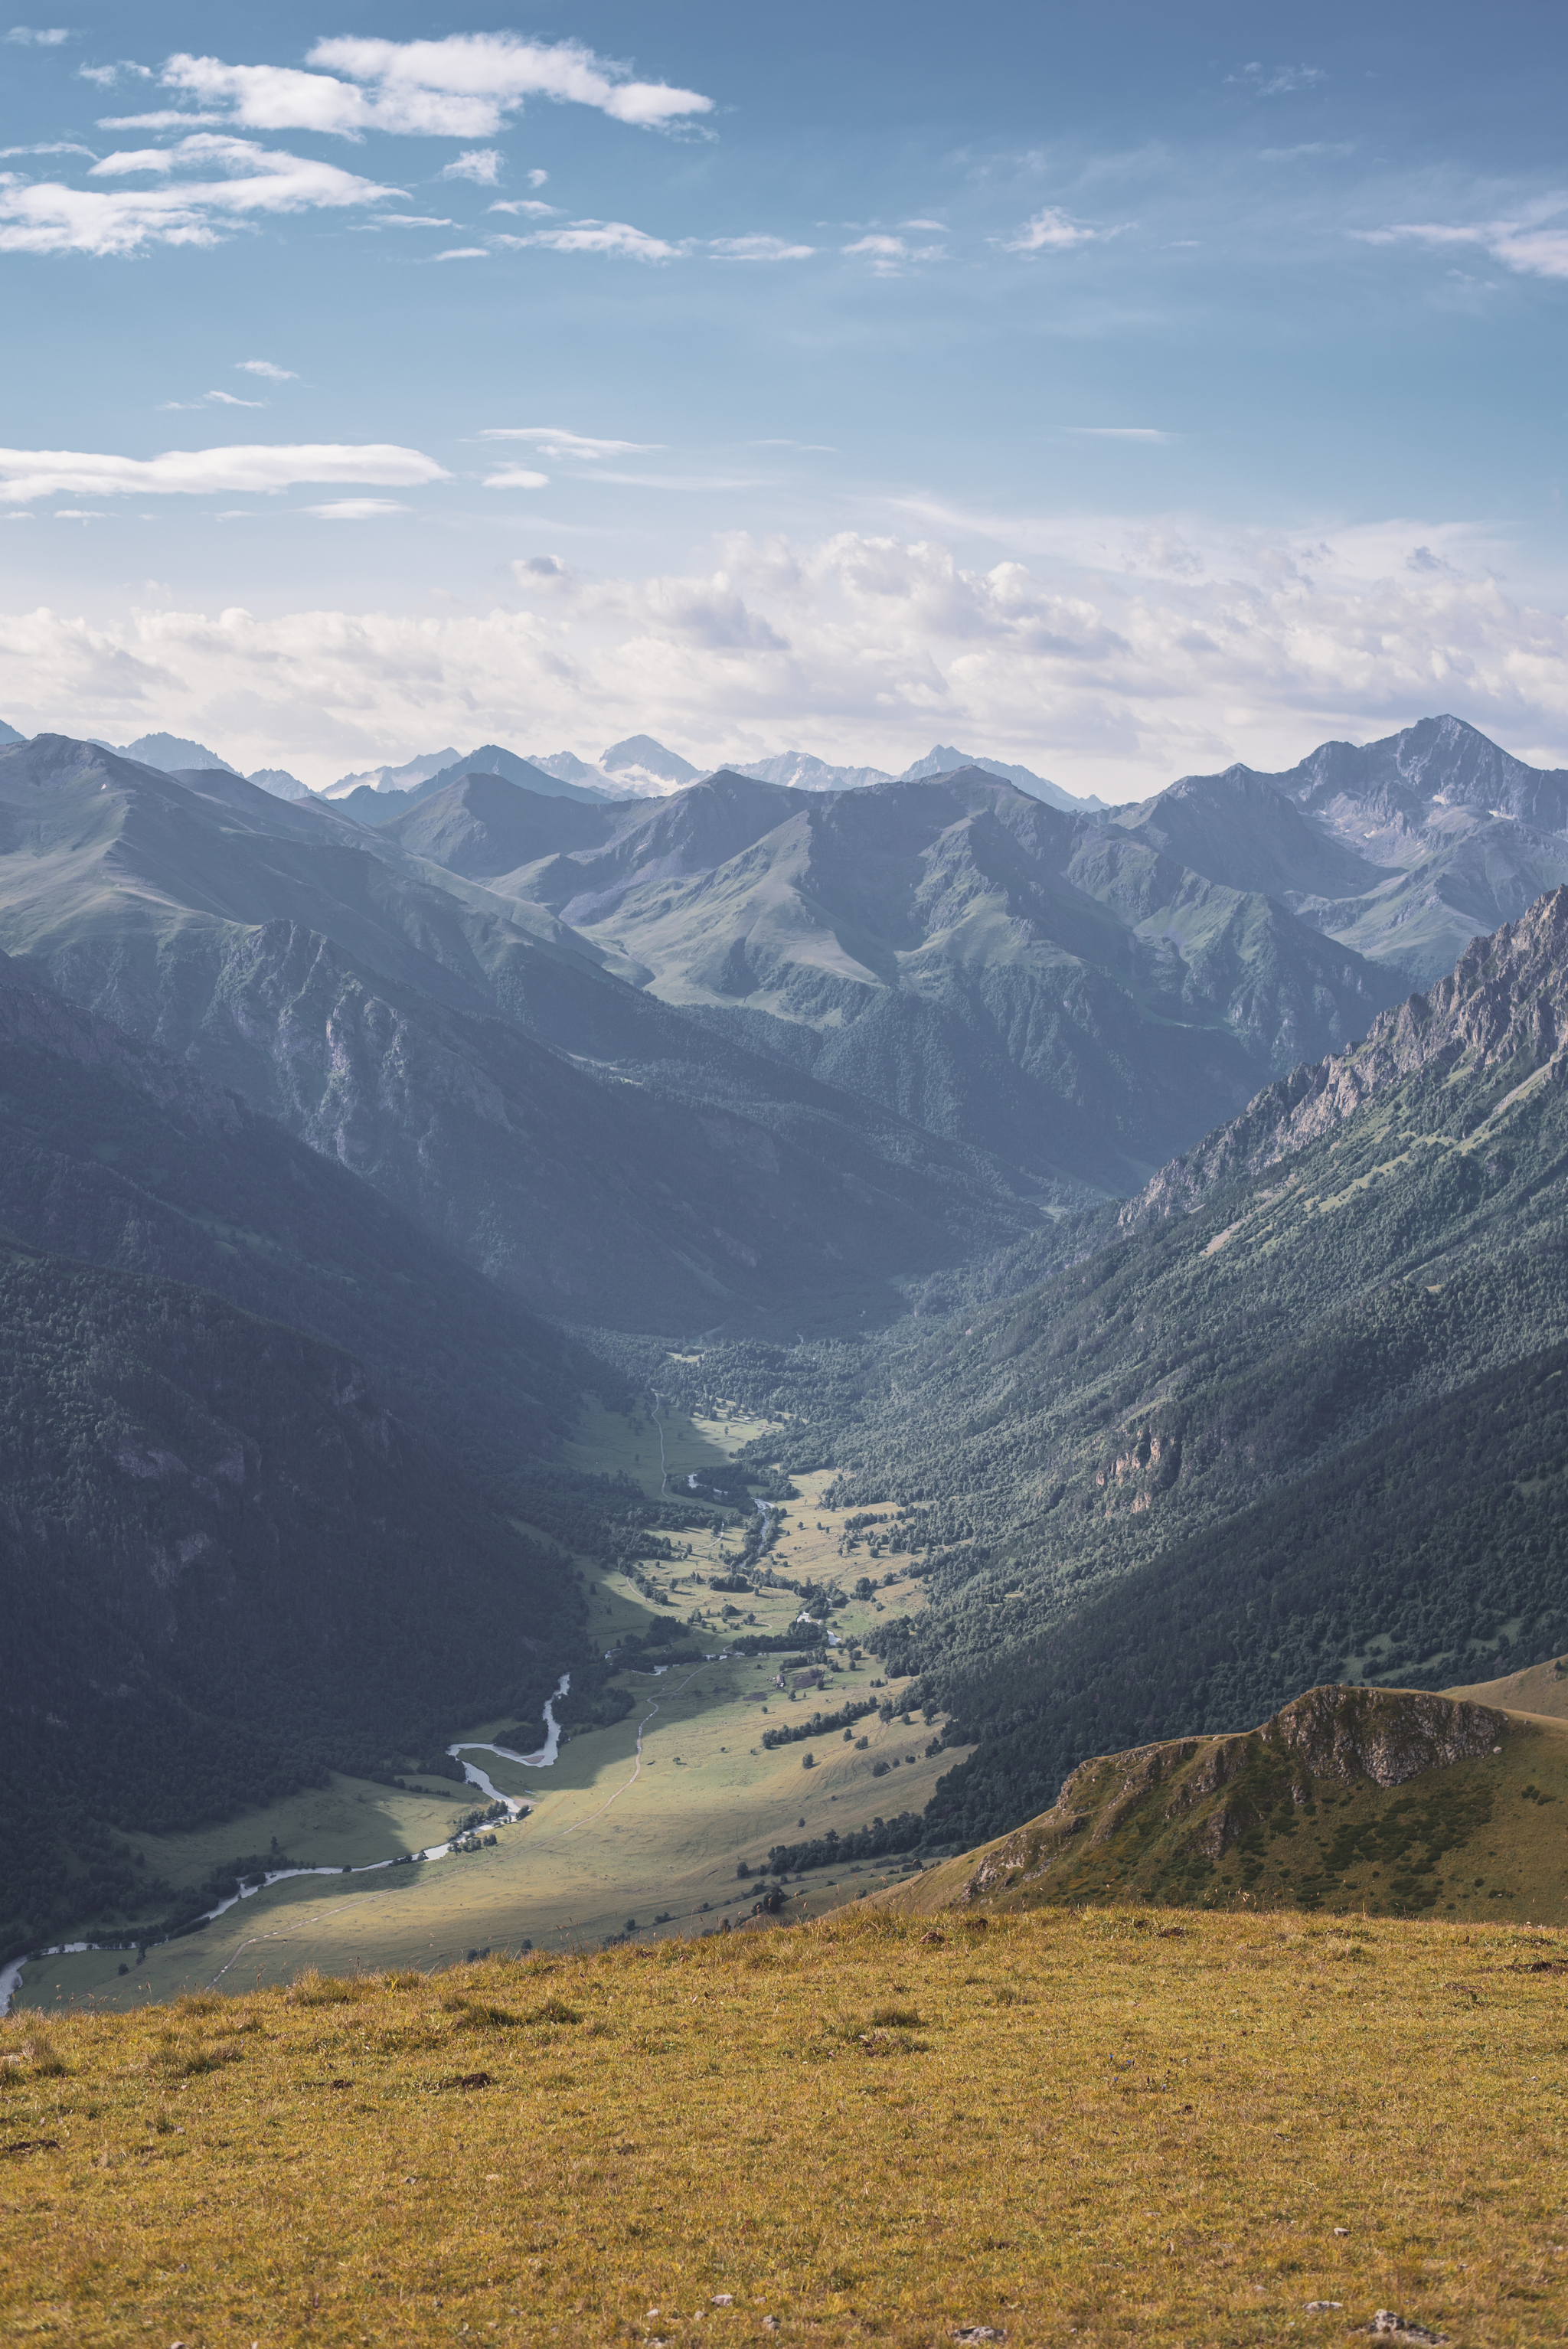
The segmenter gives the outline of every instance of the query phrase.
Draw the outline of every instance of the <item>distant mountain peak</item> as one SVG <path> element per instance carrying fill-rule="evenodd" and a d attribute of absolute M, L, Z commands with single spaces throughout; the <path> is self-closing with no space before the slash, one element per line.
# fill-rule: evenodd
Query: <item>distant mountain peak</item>
<path fill-rule="evenodd" d="M 119 748 L 120 755 L 169 774 L 180 771 L 213 771 L 240 772 L 231 763 L 201 743 L 164 732 L 153 732 Z"/>
<path fill-rule="evenodd" d="M 618 742 L 602 753 L 599 763 L 604 773 L 616 777 L 626 771 L 638 771 L 676 788 L 697 780 L 701 771 L 647 735 L 639 733 Z"/>
<path fill-rule="evenodd" d="M 0 721 L 0 744 L 13 744 L 22 742 L 28 739 L 4 721 Z"/>
<path fill-rule="evenodd" d="M 1026 793 L 1065 812 L 1080 813 L 1103 812 L 1106 804 L 1094 796 L 1077 797 L 1023 766 L 962 751 L 951 746 L 937 745 L 921 760 L 912 764 L 898 780 L 912 781 L 933 779 L 967 768 L 976 768 L 1009 781 Z"/>

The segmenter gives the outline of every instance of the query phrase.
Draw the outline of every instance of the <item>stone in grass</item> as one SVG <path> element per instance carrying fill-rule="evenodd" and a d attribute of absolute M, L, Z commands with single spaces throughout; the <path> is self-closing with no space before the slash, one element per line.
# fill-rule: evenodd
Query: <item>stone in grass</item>
<path fill-rule="evenodd" d="M 1376 2312 L 1372 2323 L 1364 2330 L 1370 2334 L 1413 2345 L 1413 2349 L 1439 2349 L 1447 2338 L 1391 2310 L 1382 2309 Z"/>
<path fill-rule="evenodd" d="M 1339 2309 L 1345 2305 L 1342 2302 L 1331 2300 L 1315 2300 L 1305 2304 L 1306 2313 L 1325 2313 Z"/>
<path fill-rule="evenodd" d="M 960 2344 L 976 2344 L 1006 2341 L 1005 2330 L 984 2325 L 975 2325 L 965 2328 L 952 2328 L 950 2337 Z"/>

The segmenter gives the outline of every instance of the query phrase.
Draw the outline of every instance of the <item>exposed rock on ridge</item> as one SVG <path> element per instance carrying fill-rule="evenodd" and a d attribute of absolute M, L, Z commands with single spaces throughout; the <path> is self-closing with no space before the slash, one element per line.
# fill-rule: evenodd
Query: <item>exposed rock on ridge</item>
<path fill-rule="evenodd" d="M 1470 1057 L 1478 1067 L 1494 1066 L 1528 1053 L 1537 1067 L 1551 1064 L 1554 1076 L 1568 1076 L 1568 885 L 1540 897 L 1521 919 L 1471 943 L 1451 975 L 1377 1017 L 1365 1041 L 1314 1065 L 1303 1065 L 1259 1093 L 1242 1114 L 1166 1166 L 1119 1212 L 1119 1226 L 1130 1232 L 1192 1210 L 1224 1184 L 1256 1174 L 1332 1131 L 1384 1090 L 1423 1068 Z"/>

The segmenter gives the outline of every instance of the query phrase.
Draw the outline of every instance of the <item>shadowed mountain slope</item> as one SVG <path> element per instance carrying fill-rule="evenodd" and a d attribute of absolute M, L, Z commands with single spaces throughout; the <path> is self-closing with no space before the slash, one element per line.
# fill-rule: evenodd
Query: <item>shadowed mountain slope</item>
<path fill-rule="evenodd" d="M 515 1706 L 534 1719 L 579 1617 L 553 1557 L 521 1537 L 452 1460 L 392 1414 L 353 1358 L 195 1289 L 0 1246 L 0 1427 L 6 1464 L 0 1552 L 7 1604 L 0 1659 L 0 1768 L 10 1794 L 0 1826 L 0 1949 L 12 1955 L 59 1922 L 146 1905 L 125 1851 L 91 1822 L 158 1829 L 267 1799 L 332 1767 L 385 1771 L 442 1744 L 455 1720 Z M 77 1858 L 63 1868 L 57 1837 Z"/>
<path fill-rule="evenodd" d="M 248 1311 L 294 1326 L 365 1360 L 393 1405 L 462 1453 L 477 1446 L 496 1461 L 552 1451 L 571 1430 L 584 1389 L 617 1400 L 614 1374 L 392 1208 L 370 1187 L 170 1054 L 26 981 L 18 966 L 0 958 L 0 1230 L 36 1249 L 85 1259 L 99 1268 L 193 1282 Z"/>
<path fill-rule="evenodd" d="M 172 1050 L 358 1174 L 481 1268 L 554 1311 L 634 1327 L 707 1325 L 739 1306 L 839 1295 L 952 1257 L 985 1235 L 995 1244 L 1034 1220 L 974 1158 L 701 1030 L 605 971 L 603 949 L 578 941 L 548 916 L 456 882 L 438 888 L 394 843 L 375 842 L 332 810 L 284 804 L 234 776 L 202 776 L 188 785 L 58 737 L 0 753 L 0 937 L 71 999 Z"/>
<path fill-rule="evenodd" d="M 640 816 L 629 811 L 604 842 L 546 857 L 496 882 L 648 971 L 650 989 L 665 1001 L 727 1020 L 757 1044 L 938 1134 L 970 1140 L 1038 1175 L 1071 1186 L 1123 1189 L 1185 1129 L 1219 1119 L 1268 1071 L 1357 1031 L 1387 995 L 1388 982 L 1264 896 L 1213 884 L 1087 815 L 1064 813 L 974 768 L 940 778 L 833 793 L 797 792 L 721 772 Z"/>

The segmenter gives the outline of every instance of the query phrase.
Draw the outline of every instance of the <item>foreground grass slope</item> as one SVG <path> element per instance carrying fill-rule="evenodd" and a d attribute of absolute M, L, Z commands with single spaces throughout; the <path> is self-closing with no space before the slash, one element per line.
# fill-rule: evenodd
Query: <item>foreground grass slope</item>
<path fill-rule="evenodd" d="M 0 2282 L 8 2338 L 86 2344 L 583 2344 L 781 2338 L 930 2345 L 976 2325 L 1015 2343 L 1338 2341 L 1387 2308 L 1459 2345 L 1560 2340 L 1568 2307 L 1563 2185 L 1565 1937 L 1539 1930 L 1189 1917 L 1178 1924 L 1118 1910 L 1046 1911 L 978 1926 L 851 1915 L 781 1931 L 721 1935 L 575 1957 L 327 1982 L 113 2016 L 18 2017 L 0 2026 Z"/>

